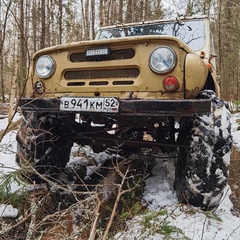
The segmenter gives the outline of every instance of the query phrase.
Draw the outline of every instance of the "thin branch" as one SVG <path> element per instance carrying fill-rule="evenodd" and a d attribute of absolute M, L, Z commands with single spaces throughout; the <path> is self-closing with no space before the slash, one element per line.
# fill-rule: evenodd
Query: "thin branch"
<path fill-rule="evenodd" d="M 30 240 L 34 238 L 35 236 L 36 230 L 35 232 L 36 226 L 36 215 L 38 211 L 39 207 L 38 207 L 39 205 L 37 201 L 35 196 L 35 192 L 34 191 L 32 197 L 31 202 L 31 206 L 30 211 L 31 217 L 31 221 L 29 225 L 27 234 L 26 235 L 26 240 Z M 35 187 L 35 184 L 34 185 Z"/>
<path fill-rule="evenodd" d="M 110 229 L 113 223 L 114 218 L 116 214 L 117 208 L 120 200 L 122 196 L 128 192 L 132 191 L 135 187 L 134 187 L 130 189 L 123 190 L 123 186 L 127 178 L 127 176 L 129 172 L 130 166 L 129 166 L 126 171 L 124 175 L 121 172 L 122 178 L 121 184 L 118 185 L 118 192 L 114 205 L 109 221 L 103 236 L 103 240 L 106 240 L 108 236 Z M 117 170 L 119 172 L 120 172 L 118 168 Z"/>
<path fill-rule="evenodd" d="M 96 233 L 97 229 L 97 222 L 100 214 L 99 213 L 101 206 L 102 203 L 99 198 L 97 194 L 97 196 L 98 203 L 97 208 L 95 214 L 96 215 L 94 220 L 93 225 L 91 230 L 90 235 L 88 240 L 95 240 Z"/>
<path fill-rule="evenodd" d="M 16 224 L 6 229 L 2 230 L 0 230 L 0 235 L 2 236 L 6 234 L 11 231 L 12 231 L 16 228 L 20 226 L 30 219 L 31 218 L 31 214 L 28 214 L 26 217 Z"/>

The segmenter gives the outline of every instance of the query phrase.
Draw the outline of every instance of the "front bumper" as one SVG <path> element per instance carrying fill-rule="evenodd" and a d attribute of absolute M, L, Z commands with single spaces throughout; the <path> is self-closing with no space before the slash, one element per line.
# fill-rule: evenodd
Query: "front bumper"
<path fill-rule="evenodd" d="M 211 99 L 204 99 L 182 100 L 139 100 L 119 100 L 119 113 L 103 113 L 107 115 L 113 114 L 117 115 L 140 116 L 191 116 L 195 114 L 211 112 Z M 60 99 L 43 99 L 45 98 L 38 99 L 28 98 L 20 99 L 18 106 L 24 111 L 49 112 L 57 112 L 61 113 L 60 106 Z M 75 113 L 92 113 L 90 112 L 83 112 L 72 112 Z M 93 112 L 93 114 L 98 114 L 100 113 Z"/>

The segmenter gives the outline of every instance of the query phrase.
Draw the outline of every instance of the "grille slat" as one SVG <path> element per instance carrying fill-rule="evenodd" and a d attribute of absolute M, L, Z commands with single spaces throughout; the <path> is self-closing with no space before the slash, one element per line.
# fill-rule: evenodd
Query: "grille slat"
<path fill-rule="evenodd" d="M 124 68 L 122 69 L 108 69 L 88 70 L 84 70 L 66 71 L 64 74 L 65 79 L 67 80 L 71 80 L 76 79 L 81 80 L 85 79 L 85 80 L 98 79 L 121 78 L 135 78 L 139 76 L 140 72 L 141 71 L 137 68 Z"/>
<path fill-rule="evenodd" d="M 131 48 L 127 48 L 129 49 L 112 50 L 110 51 L 110 55 L 106 56 L 98 56 L 96 59 L 92 58 L 88 58 L 85 56 L 85 52 L 82 52 L 72 53 L 69 58 L 71 62 L 79 62 L 96 61 L 102 61 L 115 60 L 119 60 L 130 59 L 134 57 L 135 55 L 135 50 Z"/>

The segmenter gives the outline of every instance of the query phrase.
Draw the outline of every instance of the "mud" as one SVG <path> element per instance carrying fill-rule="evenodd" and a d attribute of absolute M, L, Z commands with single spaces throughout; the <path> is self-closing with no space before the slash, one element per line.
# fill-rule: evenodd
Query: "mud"
<path fill-rule="evenodd" d="M 233 204 L 233 211 L 232 209 L 233 214 L 240 217 L 240 151 L 237 151 L 235 148 L 231 156 L 231 160 L 229 178 L 229 184 L 231 187 L 232 193 L 230 197 L 231 200 Z"/>

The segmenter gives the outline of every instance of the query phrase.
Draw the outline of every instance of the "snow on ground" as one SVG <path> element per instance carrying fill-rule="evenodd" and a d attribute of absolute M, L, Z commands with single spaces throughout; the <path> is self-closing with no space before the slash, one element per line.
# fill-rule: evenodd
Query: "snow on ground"
<path fill-rule="evenodd" d="M 240 113 L 236 114 L 233 114 L 232 117 L 232 128 L 233 142 L 234 146 L 240 151 L 240 128 L 237 122 L 235 121 L 238 119 L 240 119 Z M 238 129 L 239 127 L 239 131 Z"/>
<path fill-rule="evenodd" d="M 155 157 L 157 164 L 153 171 L 152 176 L 146 180 L 146 185 L 142 202 L 147 205 L 149 209 L 148 213 L 136 217 L 127 223 L 125 232 L 116 234 L 115 239 L 121 240 L 142 239 L 147 240 L 176 239 L 207 240 L 236 240 L 240 239 L 240 218 L 235 217 L 231 213 L 232 204 L 229 198 L 231 191 L 230 187 L 226 188 L 224 197 L 218 209 L 212 213 L 208 212 L 204 212 L 196 208 L 189 206 L 185 206 L 178 204 L 177 198 L 173 188 L 173 183 L 172 168 L 174 168 L 174 155 L 166 161 L 162 160 L 163 155 Z M 17 168 L 15 162 L 16 140 L 16 131 L 12 131 L 5 136 L 0 144 L 0 175 L 12 171 Z M 240 114 L 234 114 L 232 117 L 232 127 L 234 143 L 235 147 L 240 150 L 240 130 L 237 130 L 237 126 L 236 119 L 240 119 Z M 0 205 L 0 216 L 5 217 L 15 217 L 18 211 L 10 205 Z M 7 120 L 4 119 L 0 121 L 0 130 L 3 130 L 7 124 Z M 170 238 L 165 238 L 167 230 L 171 230 Z M 17 186 L 12 187 L 17 189 Z"/>
<path fill-rule="evenodd" d="M 0 143 L 0 175 L 2 176 L 11 172 L 15 171 L 18 167 L 15 162 L 16 146 L 16 135 L 17 131 L 15 130 L 6 134 Z M 11 217 L 15 218 L 18 214 L 18 210 L 17 209 L 12 207 L 12 205 L 8 205 L 0 204 L 0 217 Z M 8 124 L 8 119 L 6 118 L 0 120 L 0 131 L 4 131 Z M 14 191 L 22 187 L 17 184 L 19 183 L 14 182 L 11 185 L 12 191 Z M 14 121 L 15 121 L 21 117 L 17 113 L 13 120 Z M 2 183 L 3 179 L 0 178 L 0 184 Z"/>
<path fill-rule="evenodd" d="M 176 239 L 207 240 L 236 240 L 240 239 L 240 219 L 232 215 L 231 212 L 232 204 L 229 198 L 231 191 L 230 187 L 228 186 L 225 191 L 224 197 L 220 205 L 213 213 L 209 212 L 205 212 L 197 208 L 190 206 L 182 205 L 178 204 L 177 198 L 171 184 L 165 179 L 160 179 L 162 171 L 161 170 L 156 174 L 154 169 L 155 174 L 148 180 L 143 198 L 143 199 L 148 201 L 149 206 L 148 207 L 150 211 L 127 222 L 127 226 L 125 232 L 117 234 L 114 239 L 123 240 L 151 240 Z M 167 226 L 170 232 L 169 238 L 166 238 L 166 230 L 163 228 Z M 156 169 L 164 169 L 160 160 Z M 148 218 L 150 219 L 151 226 L 147 225 Z"/>
<path fill-rule="evenodd" d="M 17 131 L 15 129 L 14 131 L 10 131 L 10 132 L 6 134 L 0 143 L 0 173 L 5 173 L 9 172 L 14 171 L 18 168 L 15 162 L 16 144 L 16 135 Z M 8 119 L 6 118 L 0 120 L 0 131 L 3 131 L 6 127 L 8 124 Z M 16 114 L 13 120 L 14 121 L 15 121 L 20 118 L 20 114 Z"/>
<path fill-rule="evenodd" d="M 173 182 L 174 176 L 171 176 L 171 170 L 174 166 L 174 156 L 166 161 L 161 161 L 161 159 L 156 159 L 157 164 L 153 171 L 153 176 L 147 179 L 144 193 L 143 200 L 148 206 L 149 212 L 141 216 L 137 216 L 132 220 L 128 221 L 126 230 L 122 233 L 118 233 L 115 237 L 115 239 L 122 240 L 146 240 L 160 240 L 165 239 L 166 233 L 163 228 L 167 225 L 169 229 L 172 229 L 168 239 L 214 240 L 240 240 L 240 218 L 233 216 L 231 212 L 232 204 L 229 198 L 231 191 L 229 185 L 225 190 L 225 194 L 219 207 L 212 213 L 200 211 L 200 209 L 189 206 L 185 206 L 178 204 L 177 197 L 173 189 Z M 240 150 L 240 131 L 237 131 L 238 125 L 235 120 L 240 119 L 240 114 L 234 114 L 232 117 L 232 127 L 234 146 Z M 146 222 L 149 218 L 151 225 L 147 225 Z"/>
<path fill-rule="evenodd" d="M 175 202 L 162 208 L 162 213 L 158 210 L 161 214 L 148 213 L 142 216 L 135 217 L 135 218 L 127 223 L 127 230 L 123 233 L 118 233 L 115 237 L 115 239 L 124 240 L 132 240 L 136 239 L 140 240 L 145 239 L 149 240 L 152 239 L 156 240 L 167 239 L 175 239 L 208 240 L 227 240 L 225 239 L 234 240 L 239 239 L 240 229 L 240 219 L 233 216 L 230 212 L 231 203 L 229 200 L 229 195 L 228 193 L 221 205 L 214 214 L 206 213 L 188 206 L 180 206 Z M 164 224 L 169 226 L 169 229 L 172 229 L 172 232 L 168 238 L 164 238 Z M 146 219 L 151 218 L 151 226 L 146 226 Z"/>

